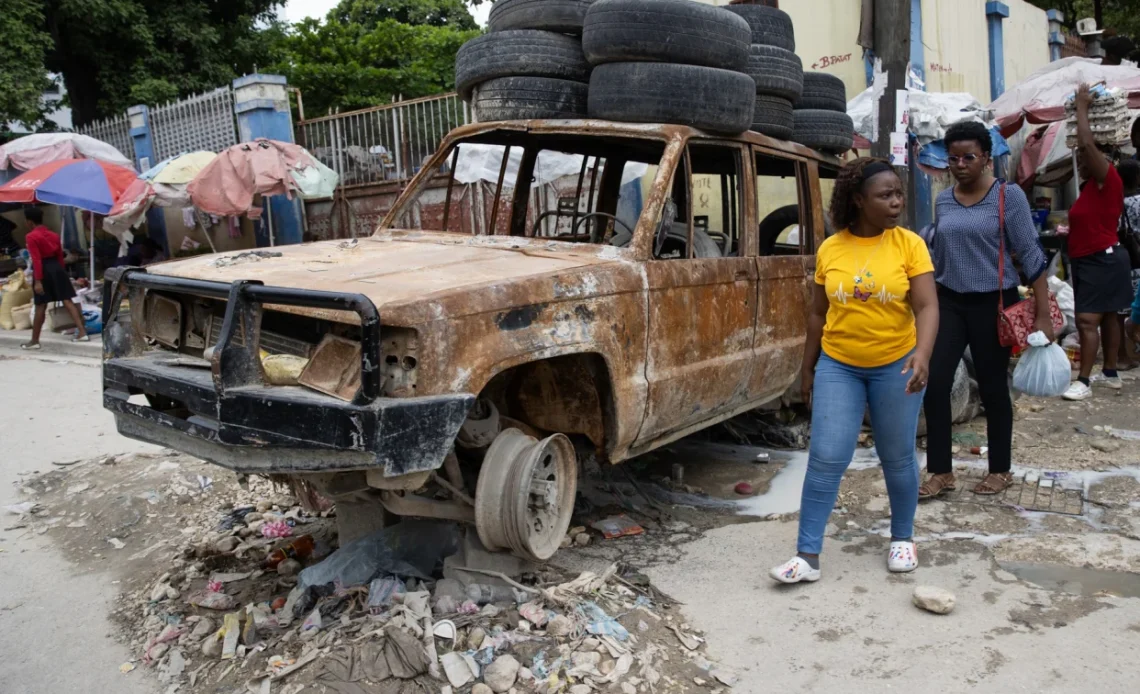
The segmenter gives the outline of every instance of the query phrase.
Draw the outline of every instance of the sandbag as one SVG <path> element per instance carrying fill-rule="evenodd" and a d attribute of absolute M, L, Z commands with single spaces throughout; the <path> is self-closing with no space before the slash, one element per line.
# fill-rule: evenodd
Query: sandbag
<path fill-rule="evenodd" d="M 12 310 L 17 307 L 28 303 L 32 301 L 34 294 L 33 289 L 21 287 L 10 291 L 6 285 L 4 292 L 0 292 L 0 327 L 6 330 L 10 330 L 14 329 L 14 324 L 12 316 Z M 14 280 L 9 281 L 10 286 Z"/>
<path fill-rule="evenodd" d="M 26 304 L 12 309 L 11 315 L 15 330 L 28 330 L 32 328 L 32 324 L 34 309 L 33 304 Z"/>
<path fill-rule="evenodd" d="M 262 356 L 262 363 L 266 378 L 269 384 L 282 386 L 297 385 L 302 372 L 308 363 L 309 359 L 292 355 L 278 354 Z"/>

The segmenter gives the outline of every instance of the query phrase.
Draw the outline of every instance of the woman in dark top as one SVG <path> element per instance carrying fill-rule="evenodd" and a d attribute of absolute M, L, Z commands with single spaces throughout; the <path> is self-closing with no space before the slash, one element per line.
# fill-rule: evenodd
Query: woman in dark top
<path fill-rule="evenodd" d="M 1097 380 L 1112 389 L 1119 390 L 1123 387 L 1117 369 L 1122 333 L 1116 314 L 1131 305 L 1131 263 L 1127 253 L 1118 243 L 1119 222 L 1124 209 L 1124 184 L 1116 169 L 1097 145 L 1089 123 L 1089 109 L 1093 100 L 1088 85 L 1082 85 L 1076 96 L 1078 157 L 1078 172 L 1083 182 L 1079 196 L 1069 213 L 1068 253 L 1071 259 L 1075 302 L 1076 321 L 1081 343 L 1080 374 L 1063 396 L 1067 400 L 1083 400 L 1091 397 L 1091 375 L 1103 335 L 1103 378 Z"/>
<path fill-rule="evenodd" d="M 931 498 L 955 489 L 951 451 L 952 418 L 951 393 L 955 373 L 968 345 L 971 352 L 988 426 L 989 474 L 972 490 L 976 493 L 990 495 L 1002 492 L 1011 482 L 1011 450 L 1013 415 L 1007 377 L 1012 351 L 1000 344 L 998 334 L 999 288 L 1000 196 L 1005 195 L 1005 273 L 1000 296 L 1007 306 L 1019 301 L 1017 271 L 1010 253 L 1016 254 L 1020 267 L 1031 280 L 1037 303 L 1037 326 L 1051 341 L 1055 338 L 1049 318 L 1046 258 L 1037 234 L 1026 195 L 1020 187 L 997 180 L 991 172 L 992 137 L 986 127 L 975 122 L 951 125 L 945 137 L 951 172 L 957 184 L 939 195 L 936 204 L 937 223 L 929 242 L 934 265 L 942 321 L 930 362 L 930 378 L 924 402 L 928 436 L 927 470 L 931 475 L 920 487 L 920 498 Z"/>

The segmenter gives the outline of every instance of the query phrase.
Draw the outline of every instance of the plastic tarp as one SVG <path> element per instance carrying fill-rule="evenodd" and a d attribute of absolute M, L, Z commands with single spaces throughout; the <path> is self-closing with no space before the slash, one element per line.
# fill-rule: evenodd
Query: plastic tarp
<path fill-rule="evenodd" d="M 454 178 L 458 183 L 469 184 L 481 181 L 498 183 L 505 147 L 501 145 L 473 144 L 459 145 L 459 155 L 455 167 Z M 583 166 L 583 155 L 544 151 L 538 155 L 531 187 L 536 188 L 556 181 L 567 176 L 579 176 Z M 510 187 L 517 178 L 523 152 L 521 147 L 512 147 L 504 177 L 504 187 Z M 648 172 L 649 164 L 628 162 L 623 172 L 622 185 L 641 179 Z"/>
<path fill-rule="evenodd" d="M 968 93 L 930 93 L 917 90 L 909 90 L 910 120 L 910 131 L 922 146 L 942 139 L 949 126 L 960 121 L 975 121 L 989 126 L 993 125 L 993 113 L 983 107 L 978 100 Z M 873 88 L 869 88 L 849 102 L 847 110 L 854 122 L 856 134 L 868 140 L 874 136 L 876 102 L 874 96 Z"/>
<path fill-rule="evenodd" d="M 0 170 L 11 167 L 26 171 L 54 161 L 81 158 L 93 159 L 132 169 L 134 165 L 133 161 L 111 145 L 91 137 L 75 133 L 44 133 L 25 136 L 11 141 L 0 147 Z"/>
<path fill-rule="evenodd" d="M 1081 84 L 1105 83 L 1108 88 L 1116 88 L 1130 93 L 1129 106 L 1134 109 L 1140 108 L 1140 68 L 1125 66 L 1105 66 L 1100 64 L 1099 59 L 1067 58 L 1049 64 L 1031 75 L 1020 83 L 1011 87 L 987 108 L 995 112 L 996 123 L 1007 137 L 1019 130 L 1026 121 L 1035 124 L 1045 124 L 1065 120 L 1064 104 L 1066 98 L 1077 90 Z"/>
<path fill-rule="evenodd" d="M 223 151 L 192 180 L 188 187 L 194 206 L 208 213 L 220 216 L 241 216 L 247 214 L 253 206 L 254 196 L 260 194 L 264 196 L 283 195 L 291 198 L 294 192 L 305 198 L 330 197 L 338 184 L 338 175 L 320 162 L 301 146 L 276 140 L 259 139 L 253 142 L 238 144 Z"/>

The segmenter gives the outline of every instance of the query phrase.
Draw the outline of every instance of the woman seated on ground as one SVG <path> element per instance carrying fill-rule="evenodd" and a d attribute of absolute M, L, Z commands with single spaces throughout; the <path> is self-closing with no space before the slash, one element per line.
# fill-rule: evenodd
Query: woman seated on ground
<path fill-rule="evenodd" d="M 877 452 L 882 465 L 891 507 L 891 539 L 887 562 L 891 572 L 909 572 L 917 568 L 917 556 L 912 534 L 918 496 L 919 471 L 915 448 L 918 417 L 939 319 L 932 265 L 927 247 L 916 234 L 898 226 L 905 200 L 902 182 L 888 162 L 862 157 L 844 166 L 837 180 L 829 214 L 837 232 L 818 248 L 813 307 L 809 318 L 806 349 L 802 369 L 803 398 L 812 405 L 812 432 L 808 466 L 802 492 L 797 556 L 770 571 L 770 576 L 781 584 L 820 580 L 819 558 L 825 529 L 835 504 L 842 478 L 854 454 L 865 413 L 869 407 Z"/>

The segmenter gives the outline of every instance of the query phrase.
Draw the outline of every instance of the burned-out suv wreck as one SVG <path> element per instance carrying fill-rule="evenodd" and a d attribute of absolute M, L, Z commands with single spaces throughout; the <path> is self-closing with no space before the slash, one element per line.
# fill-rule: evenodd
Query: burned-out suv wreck
<path fill-rule="evenodd" d="M 581 452 L 617 464 L 778 397 L 794 382 L 801 361 L 816 246 L 824 239 L 823 195 L 839 164 L 833 157 L 754 133 L 725 138 L 684 127 L 583 121 L 502 122 L 467 126 L 451 133 L 370 238 L 279 248 L 274 252 L 204 256 L 107 274 L 104 401 L 124 435 L 187 452 L 237 472 L 285 477 L 337 501 L 342 542 L 382 525 L 393 514 L 473 522 L 486 547 L 544 560 L 556 552 L 571 519 Z M 292 366 L 284 377 L 269 372 L 274 359 Z"/>

